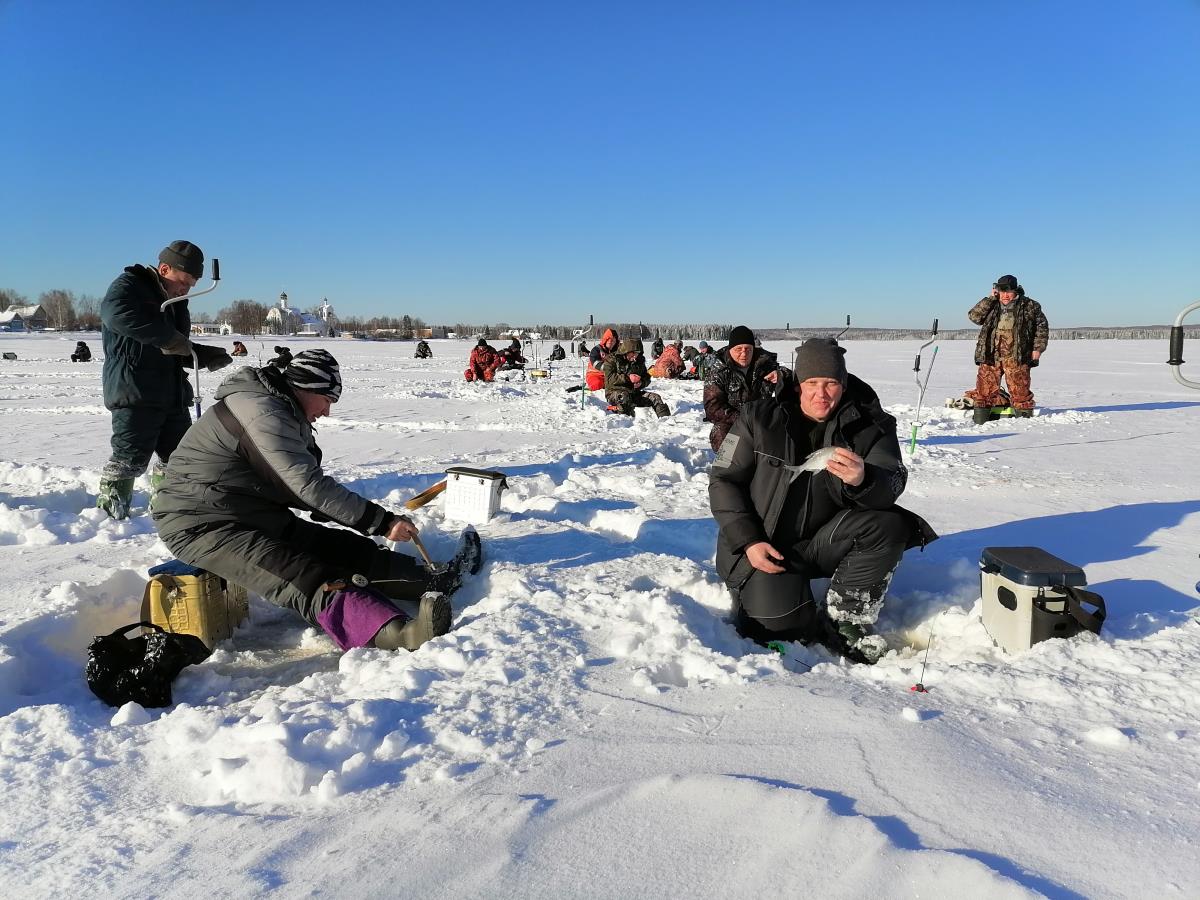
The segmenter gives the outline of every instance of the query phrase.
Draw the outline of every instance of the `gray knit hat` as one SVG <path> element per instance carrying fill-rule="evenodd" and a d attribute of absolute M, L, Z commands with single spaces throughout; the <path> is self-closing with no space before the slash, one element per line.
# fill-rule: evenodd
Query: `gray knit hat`
<path fill-rule="evenodd" d="M 300 389 L 327 396 L 335 403 L 339 400 L 342 389 L 342 382 L 339 365 L 332 355 L 324 349 L 304 350 L 295 355 L 290 363 L 284 370 L 284 378 L 295 389 Z"/>
<path fill-rule="evenodd" d="M 834 338 L 811 338 L 796 348 L 795 375 L 797 382 L 802 382 L 810 378 L 819 377 L 835 379 L 844 385 L 847 380 L 847 370 L 845 360 L 845 349 L 839 346 Z"/>
<path fill-rule="evenodd" d="M 190 242 L 182 240 L 177 240 L 172 242 L 159 253 L 158 261 L 188 274 L 199 281 L 203 276 L 204 264 L 204 255 L 200 248 Z"/>

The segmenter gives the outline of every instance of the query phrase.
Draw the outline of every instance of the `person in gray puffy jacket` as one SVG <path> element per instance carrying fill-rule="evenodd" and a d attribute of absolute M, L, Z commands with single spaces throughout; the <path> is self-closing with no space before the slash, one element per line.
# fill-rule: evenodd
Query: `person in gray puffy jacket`
<path fill-rule="evenodd" d="M 412 649 L 450 629 L 450 594 L 459 585 L 462 571 L 477 572 L 481 561 L 478 537 L 472 529 L 464 534 L 464 548 L 448 568 L 432 576 L 413 557 L 380 547 L 370 536 L 408 542 L 418 533 L 412 522 L 357 494 L 324 473 L 312 426 L 339 399 L 342 387 L 339 365 L 326 350 L 307 350 L 296 355 L 286 367 L 241 368 L 218 388 L 214 403 L 180 441 L 167 466 L 165 481 L 153 506 L 153 517 L 163 542 L 180 560 L 218 575 L 300 615 L 329 634 L 341 649 L 365 646 Z M 314 521 L 299 518 L 294 511 L 310 512 Z M 333 522 L 346 528 L 329 528 L 318 522 Z"/>

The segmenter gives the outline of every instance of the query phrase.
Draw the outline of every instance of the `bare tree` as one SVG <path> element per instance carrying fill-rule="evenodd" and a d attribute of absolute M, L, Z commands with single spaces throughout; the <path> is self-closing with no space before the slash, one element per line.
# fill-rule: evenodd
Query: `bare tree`
<path fill-rule="evenodd" d="M 74 325 L 75 313 L 74 305 L 75 299 L 72 292 L 59 289 L 54 289 L 41 294 L 38 299 L 38 303 L 46 313 L 48 325 L 58 330 L 70 329 Z"/>
<path fill-rule="evenodd" d="M 95 331 L 100 329 L 101 325 L 100 306 L 100 301 L 96 296 L 84 294 L 80 296 L 76 306 L 76 327 L 81 330 Z"/>
<path fill-rule="evenodd" d="M 269 311 L 268 307 L 248 299 L 239 299 L 218 312 L 217 321 L 228 322 L 235 334 L 254 335 L 261 333 Z"/>
<path fill-rule="evenodd" d="M 18 307 L 27 305 L 27 298 L 15 290 L 6 288 L 0 288 L 0 312 L 5 311 L 12 307 Z"/>

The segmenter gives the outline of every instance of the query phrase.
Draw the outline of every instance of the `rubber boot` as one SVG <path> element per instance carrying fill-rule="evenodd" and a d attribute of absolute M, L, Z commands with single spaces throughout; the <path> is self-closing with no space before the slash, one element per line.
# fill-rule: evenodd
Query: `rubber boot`
<path fill-rule="evenodd" d="M 838 624 L 837 632 L 844 645 L 844 654 L 853 661 L 869 665 L 875 664 L 887 651 L 887 645 L 882 636 L 873 633 L 870 626 L 861 625 L 845 622 Z"/>
<path fill-rule="evenodd" d="M 1012 416 L 1015 417 L 1025 418 L 1033 416 L 1034 412 L 1033 408 L 1014 408 L 1012 412 Z"/>
<path fill-rule="evenodd" d="M 666 403 L 661 401 L 652 407 L 659 418 L 670 416 L 670 410 Z"/>
<path fill-rule="evenodd" d="M 379 649 L 390 650 L 404 649 L 413 651 L 432 638 L 446 633 L 450 630 L 452 614 L 451 603 L 446 595 L 436 592 L 428 592 L 422 596 L 417 617 L 413 619 L 395 618 L 381 627 L 372 640 L 371 645 Z"/>
<path fill-rule="evenodd" d="M 99 486 L 96 506 L 105 511 L 113 520 L 124 520 L 129 518 L 131 505 L 134 479 L 130 478 L 102 479 Z"/>
<path fill-rule="evenodd" d="M 149 507 L 152 511 L 159 492 L 165 482 L 166 474 L 166 468 L 163 463 L 159 462 L 154 465 L 149 475 L 150 493 Z"/>
<path fill-rule="evenodd" d="M 972 415 L 973 423 L 979 425 L 988 423 L 992 418 L 992 407 L 974 407 Z"/>

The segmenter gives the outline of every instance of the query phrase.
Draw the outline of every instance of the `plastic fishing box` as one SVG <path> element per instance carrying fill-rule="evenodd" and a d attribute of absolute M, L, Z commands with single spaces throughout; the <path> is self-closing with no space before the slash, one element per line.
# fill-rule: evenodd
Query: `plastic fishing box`
<path fill-rule="evenodd" d="M 446 518 L 473 524 L 484 524 L 499 511 L 501 492 L 507 488 L 506 476 L 503 472 L 462 467 L 452 467 L 446 470 L 446 484 L 444 514 Z"/>
<path fill-rule="evenodd" d="M 996 644 L 1008 652 L 1021 652 L 1042 641 L 1052 638 L 1068 638 L 1084 629 L 1069 613 L 1068 599 L 1063 592 L 1054 590 L 1060 586 L 1081 587 L 1086 585 L 1086 576 L 1082 569 L 1035 547 L 990 547 L 983 550 L 980 561 L 981 576 L 982 618 L 985 629 Z"/>
<path fill-rule="evenodd" d="M 143 597 L 143 620 L 151 622 L 170 632 L 190 634 L 200 638 L 210 649 L 214 649 L 218 643 L 231 637 L 235 628 L 248 617 L 248 598 L 246 590 L 206 571 L 175 559 L 148 570 L 150 578 Z"/>

